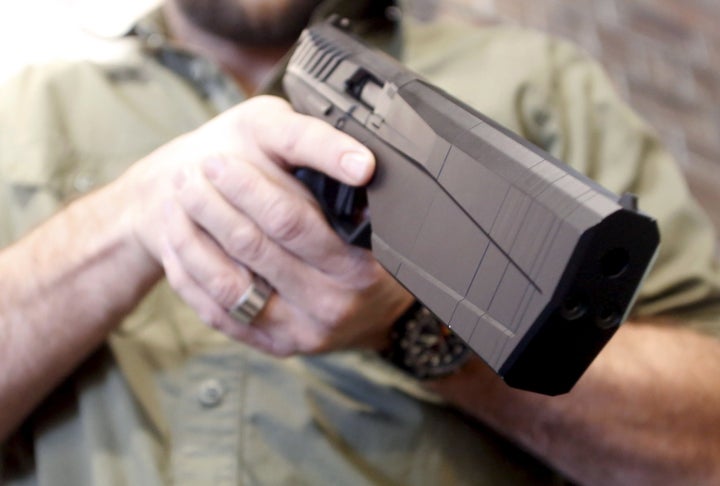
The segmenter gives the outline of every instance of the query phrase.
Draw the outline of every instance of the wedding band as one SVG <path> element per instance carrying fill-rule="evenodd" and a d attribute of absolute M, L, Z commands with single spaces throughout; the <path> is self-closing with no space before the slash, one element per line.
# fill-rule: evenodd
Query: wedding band
<path fill-rule="evenodd" d="M 253 280 L 248 288 L 230 309 L 228 313 L 239 322 L 246 325 L 250 325 L 255 318 L 263 309 L 273 291 L 272 287 L 261 277 L 253 274 Z"/>

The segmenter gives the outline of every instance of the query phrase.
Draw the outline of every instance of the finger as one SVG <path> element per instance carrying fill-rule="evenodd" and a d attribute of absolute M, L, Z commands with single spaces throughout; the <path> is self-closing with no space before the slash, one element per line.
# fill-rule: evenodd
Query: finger
<path fill-rule="evenodd" d="M 290 305 L 277 294 L 272 295 L 261 312 L 250 325 L 242 324 L 237 321 L 211 297 L 205 293 L 203 289 L 187 272 L 179 257 L 170 244 L 166 242 L 161 253 L 161 258 L 169 284 L 188 305 L 195 310 L 202 321 L 211 327 L 238 341 L 243 342 L 269 354 L 281 357 L 289 356 L 298 353 L 316 353 L 324 350 L 327 337 L 322 327 L 318 325 L 318 321 L 312 319 L 300 308 Z"/>
<path fill-rule="evenodd" d="M 350 136 L 334 128 L 324 121 L 294 112 L 288 103 L 278 98 L 268 97 L 256 97 L 248 104 L 246 115 L 252 117 L 250 127 L 256 143 L 270 156 L 279 163 L 297 167 L 311 167 L 348 184 L 355 185 L 366 184 L 370 179 L 375 167 L 375 158 L 366 147 Z"/>
<path fill-rule="evenodd" d="M 189 220 L 187 216 L 179 210 L 168 210 L 170 220 L 166 228 L 167 233 L 166 240 L 167 244 L 172 250 L 175 259 L 192 279 L 192 283 L 196 282 L 210 298 L 222 308 L 229 309 L 246 290 L 251 280 L 251 275 L 249 271 L 227 256 L 211 238 Z"/>
<path fill-rule="evenodd" d="M 236 258 L 249 253 L 254 260 L 267 249 L 268 238 L 313 267 L 331 276 L 341 276 L 359 270 L 358 253 L 345 243 L 328 224 L 318 208 L 293 192 L 289 192 L 265 176 L 262 170 L 250 164 L 226 158 L 216 157 L 206 161 L 204 168 L 208 179 L 218 191 L 218 197 L 202 197 L 199 191 L 182 191 L 181 202 L 188 214 L 218 240 L 222 246 Z M 238 208 L 249 217 L 260 230 L 261 234 L 245 233 L 247 225 L 238 215 Z"/>
<path fill-rule="evenodd" d="M 175 291 L 198 315 L 201 320 L 209 326 L 222 332 L 232 338 L 268 352 L 272 351 L 274 346 L 270 335 L 262 329 L 240 324 L 228 314 L 226 309 L 221 306 L 210 296 L 206 294 L 202 288 L 184 269 L 182 263 L 170 244 L 166 241 L 162 248 L 161 257 L 168 282 Z M 270 307 L 269 301 L 266 307 Z"/>
<path fill-rule="evenodd" d="M 194 223 L 188 221 L 182 224 L 176 223 L 173 231 L 174 247 L 178 253 L 184 268 L 194 279 L 202 283 L 205 290 L 226 308 L 230 307 L 242 293 L 238 291 L 238 285 L 244 292 L 246 277 L 239 280 L 227 268 L 233 269 L 235 262 L 239 262 L 267 280 L 286 301 L 304 309 L 307 314 L 317 319 L 327 318 L 338 313 L 337 309 L 342 301 L 342 290 L 333 278 L 307 263 L 272 240 L 250 219 L 231 205 L 205 181 L 208 188 L 204 190 L 194 189 L 193 184 L 201 185 L 202 181 L 196 180 L 177 193 L 178 201 Z M 185 244 L 189 240 L 197 241 L 193 244 Z"/>
<path fill-rule="evenodd" d="M 272 294 L 259 314 L 255 317 L 250 325 L 239 322 L 229 314 L 227 310 L 204 291 L 203 287 L 192 277 L 181 260 L 170 244 L 166 240 L 161 255 L 162 261 L 169 284 L 187 304 L 196 311 L 200 319 L 206 324 L 233 339 L 247 344 L 264 352 L 277 356 L 288 356 L 303 350 L 303 339 L 298 340 L 298 335 L 303 336 L 310 328 L 310 324 L 304 315 L 291 307 L 277 294 Z M 247 286 L 252 282 L 248 276 Z"/>
<path fill-rule="evenodd" d="M 332 278 L 304 262 L 278 245 L 264 234 L 254 223 L 241 214 L 230 210 L 227 215 L 236 223 L 229 225 L 221 225 L 219 231 L 224 231 L 226 236 L 221 237 L 224 242 L 223 248 L 232 259 L 238 261 L 258 275 L 262 275 L 285 300 L 297 306 L 305 309 L 305 313 L 317 319 L 327 318 L 338 313 L 334 308 L 342 301 L 342 290 Z M 192 275 L 202 275 L 206 270 L 206 264 L 201 254 L 186 252 L 183 256 L 184 266 Z"/>

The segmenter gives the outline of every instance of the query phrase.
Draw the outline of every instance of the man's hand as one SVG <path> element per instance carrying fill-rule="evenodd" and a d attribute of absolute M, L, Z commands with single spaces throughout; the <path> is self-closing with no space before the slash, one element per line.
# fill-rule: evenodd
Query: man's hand
<path fill-rule="evenodd" d="M 132 217 L 136 235 L 153 258 L 161 264 L 171 285 L 206 323 L 232 337 L 276 355 L 312 353 L 357 346 L 381 346 L 390 325 L 409 304 L 412 297 L 384 271 L 368 251 L 345 244 L 329 226 L 314 199 L 291 172 L 297 166 L 311 167 L 349 184 L 359 185 L 368 182 L 374 169 L 373 155 L 357 141 L 319 120 L 295 113 L 283 99 L 261 96 L 245 102 L 192 133 L 160 149 L 136 165 L 123 179 L 134 188 L 136 200 Z M 241 324 L 227 313 L 251 283 L 253 273 L 262 276 L 276 289 L 267 304 L 250 326 Z"/>
<path fill-rule="evenodd" d="M 384 345 L 390 324 L 409 304 L 412 297 L 381 268 L 367 251 L 346 245 L 328 226 L 312 197 L 290 173 L 295 166 L 310 166 L 348 183 L 367 183 L 374 169 L 372 155 L 359 143 L 322 122 L 294 113 L 283 100 L 265 97 L 247 101 L 195 131 L 173 141 L 133 165 L 121 178 L 74 202 L 0 254 L 0 369 L 0 442 L 7 436 L 37 403 L 103 341 L 163 275 L 210 326 L 272 354 L 311 353 L 348 347 Z M 252 272 L 265 277 L 276 290 L 252 325 L 241 325 L 226 312 L 250 285 Z"/>

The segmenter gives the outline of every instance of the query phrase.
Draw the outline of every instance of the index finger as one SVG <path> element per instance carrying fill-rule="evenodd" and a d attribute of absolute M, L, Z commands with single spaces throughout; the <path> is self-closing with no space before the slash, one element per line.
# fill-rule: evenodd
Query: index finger
<path fill-rule="evenodd" d="M 277 162 L 295 167 L 310 167 L 350 185 L 363 185 L 369 181 L 375 168 L 375 159 L 369 149 L 350 136 L 336 129 L 324 121 L 295 112 L 287 101 L 268 96 L 255 98 L 248 103 L 252 103 L 251 112 L 257 111 L 250 124 L 255 141 L 266 154 Z"/>

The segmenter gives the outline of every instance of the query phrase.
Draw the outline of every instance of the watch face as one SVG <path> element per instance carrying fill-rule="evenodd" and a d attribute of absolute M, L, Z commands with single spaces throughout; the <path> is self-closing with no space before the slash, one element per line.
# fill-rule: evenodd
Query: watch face
<path fill-rule="evenodd" d="M 451 374 L 461 367 L 469 357 L 471 353 L 470 349 L 455 333 L 432 314 L 427 308 L 418 305 L 413 312 L 405 314 L 405 318 L 398 322 L 393 337 L 393 344 L 392 355 L 388 358 L 396 365 L 419 379 L 435 378 Z"/>

